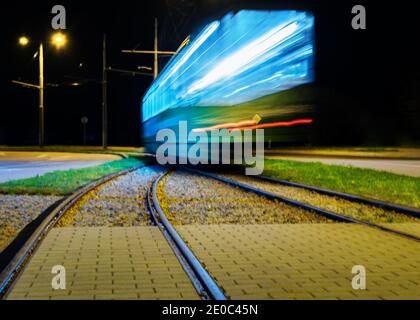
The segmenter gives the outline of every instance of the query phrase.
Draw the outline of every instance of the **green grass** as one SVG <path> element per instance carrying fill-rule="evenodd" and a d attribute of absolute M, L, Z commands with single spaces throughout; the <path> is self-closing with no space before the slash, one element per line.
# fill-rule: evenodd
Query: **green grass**
<path fill-rule="evenodd" d="M 71 146 L 49 145 L 45 146 L 41 149 L 37 146 L 14 146 L 0 145 L 0 151 L 19 152 L 63 152 L 78 153 L 111 154 L 125 156 L 131 156 L 129 155 L 139 156 L 139 152 L 143 152 L 144 148 L 138 147 L 126 147 L 110 146 L 105 150 L 100 146 Z"/>
<path fill-rule="evenodd" d="M 16 194 L 39 195 L 65 195 L 90 182 L 110 174 L 114 173 L 140 165 L 144 162 L 140 159 L 132 158 L 125 158 L 127 159 L 117 160 L 93 167 L 80 169 L 74 169 L 63 171 L 54 171 L 41 176 L 37 176 L 32 178 L 10 181 L 0 184 L 0 194 Z"/>
<path fill-rule="evenodd" d="M 294 161 L 265 159 L 265 166 L 264 175 L 270 176 L 290 181 L 348 193 L 413 207 L 420 207 L 420 178 L 406 176 L 380 171 L 344 166 L 328 165 L 320 163 L 307 163 Z"/>

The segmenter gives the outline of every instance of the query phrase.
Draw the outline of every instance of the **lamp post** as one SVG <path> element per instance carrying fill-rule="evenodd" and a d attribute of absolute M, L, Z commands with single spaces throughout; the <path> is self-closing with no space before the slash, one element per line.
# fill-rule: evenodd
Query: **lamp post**
<path fill-rule="evenodd" d="M 103 41 L 102 64 L 102 117 L 102 148 L 105 149 L 108 147 L 108 122 L 107 118 L 108 114 L 107 107 L 107 71 L 106 48 L 106 36 L 104 33 L 103 37 Z"/>
<path fill-rule="evenodd" d="M 44 129 L 44 61 L 43 48 L 43 44 L 41 43 L 39 47 L 39 144 L 40 148 L 43 148 L 44 144 L 44 136 L 45 138 Z"/>
<path fill-rule="evenodd" d="M 12 81 L 15 83 L 28 87 L 37 88 L 39 91 L 39 147 L 43 149 L 45 137 L 44 128 L 44 87 L 45 89 L 44 80 L 44 60 L 43 43 L 41 42 L 37 53 L 39 57 L 39 84 L 35 85 L 18 81 Z M 66 36 L 60 32 L 58 32 L 52 35 L 51 42 L 58 50 L 65 45 L 67 41 Z M 29 44 L 29 39 L 25 36 L 19 37 L 19 45 L 25 46 Z"/>

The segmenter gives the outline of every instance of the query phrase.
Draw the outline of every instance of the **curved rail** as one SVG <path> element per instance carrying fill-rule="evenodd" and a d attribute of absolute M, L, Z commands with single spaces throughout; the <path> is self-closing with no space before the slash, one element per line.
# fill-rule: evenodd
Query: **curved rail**
<path fill-rule="evenodd" d="M 359 203 L 381 208 L 386 210 L 395 211 L 400 213 L 418 218 L 420 218 L 420 209 L 412 208 L 400 205 L 389 203 L 383 201 L 371 199 L 364 198 L 360 196 L 350 194 L 342 192 L 338 192 L 322 188 L 311 186 L 304 184 L 291 182 L 271 177 L 265 176 L 255 176 L 256 179 L 258 179 L 287 186 L 304 189 L 329 196 L 331 196 Z"/>
<path fill-rule="evenodd" d="M 194 169 L 184 167 L 185 170 L 231 185 L 242 189 L 246 191 L 251 192 L 272 200 L 278 200 L 290 205 L 295 206 L 301 208 L 305 210 L 312 211 L 333 220 L 350 223 L 355 223 L 363 225 L 396 235 L 420 242 L 420 238 L 416 236 L 403 232 L 398 231 L 372 223 L 363 221 L 355 218 L 343 215 L 314 206 L 307 204 L 285 197 L 250 186 L 246 184 L 229 179 L 218 176 L 218 175 Z"/>
<path fill-rule="evenodd" d="M 5 295 L 12 282 L 16 277 L 32 254 L 47 234 L 49 230 L 53 227 L 63 214 L 71 207 L 82 197 L 87 193 L 100 186 L 114 179 L 139 169 L 144 166 L 143 163 L 142 165 L 108 175 L 90 183 L 76 191 L 62 200 L 54 204 L 44 211 L 40 216 L 42 216 L 47 213 L 40 223 L 30 235 L 23 245 L 15 253 L 0 274 L 0 298 Z"/>
<path fill-rule="evenodd" d="M 181 258 L 181 264 L 187 268 L 186 271 L 197 290 L 202 296 L 217 300 L 227 300 L 227 299 L 223 292 L 201 264 L 186 244 L 172 225 L 168 220 L 159 203 L 157 195 L 157 186 L 164 175 L 169 172 L 160 175 L 153 183 L 151 196 L 153 205 L 150 209 L 155 221 L 160 228 L 166 238 L 175 250 L 174 251 L 178 258 Z M 153 211 L 153 207 L 156 212 L 156 215 Z M 183 262 L 188 263 L 185 266 Z M 202 292 L 204 288 L 206 292 Z M 189 272 L 190 269 L 193 273 Z"/>

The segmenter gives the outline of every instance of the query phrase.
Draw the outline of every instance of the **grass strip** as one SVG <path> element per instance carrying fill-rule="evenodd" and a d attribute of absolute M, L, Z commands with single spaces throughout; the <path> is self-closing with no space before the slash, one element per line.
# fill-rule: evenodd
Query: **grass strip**
<path fill-rule="evenodd" d="M 118 160 L 102 164 L 98 166 L 80 169 L 73 169 L 62 171 L 55 171 L 39 176 L 26 179 L 14 180 L 3 183 L 0 184 L 0 194 L 27 195 L 56 195 L 60 196 L 65 195 L 90 182 L 98 179 L 104 176 L 124 170 L 129 169 L 142 164 L 144 160 L 133 158 L 125 158 L 127 159 Z"/>
<path fill-rule="evenodd" d="M 376 199 L 393 203 L 413 207 L 420 208 L 420 178 L 400 175 L 382 171 L 346 166 L 329 165 L 315 162 L 304 162 L 285 160 L 266 159 L 265 164 L 264 175 L 273 177 L 285 180 L 348 193 Z"/>

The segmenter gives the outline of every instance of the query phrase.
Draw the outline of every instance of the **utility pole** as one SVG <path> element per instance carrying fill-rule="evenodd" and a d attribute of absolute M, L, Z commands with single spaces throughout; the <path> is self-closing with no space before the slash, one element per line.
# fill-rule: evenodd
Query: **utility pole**
<path fill-rule="evenodd" d="M 107 82 L 106 51 L 106 36 L 104 33 L 103 38 L 103 60 L 102 81 L 102 145 L 103 149 L 107 148 L 108 141 L 107 128 Z"/>
<path fill-rule="evenodd" d="M 156 17 L 155 19 L 154 46 L 154 50 L 123 50 L 120 52 L 125 53 L 147 54 L 153 54 L 154 56 L 154 62 L 153 75 L 154 79 L 156 79 L 158 75 L 159 71 L 159 62 L 158 64 L 159 55 L 176 55 L 183 47 L 189 43 L 189 38 L 185 39 L 182 43 L 180 47 L 177 51 L 159 51 L 158 48 L 158 21 Z"/>
<path fill-rule="evenodd" d="M 138 75 L 152 76 L 152 73 L 147 73 L 135 71 L 126 70 L 107 67 L 106 52 L 106 36 L 104 33 L 103 37 L 103 41 L 102 64 L 102 146 L 105 150 L 108 146 L 108 126 L 107 95 L 107 71 L 114 72 L 125 74 Z M 155 60 L 155 66 L 157 66 L 157 54 Z M 157 28 L 156 30 L 156 42 L 157 40 Z M 157 71 L 155 71 L 154 75 L 157 76 Z M 157 44 L 154 45 L 157 46 Z"/>
<path fill-rule="evenodd" d="M 43 148 L 44 144 L 44 62 L 43 45 L 41 41 L 39 48 L 39 144 L 40 148 Z"/>
<path fill-rule="evenodd" d="M 159 68 L 158 65 L 158 21 L 156 17 L 155 19 L 155 26 L 154 45 L 154 79 L 156 79 L 158 75 L 159 70 L 157 69 Z"/>

